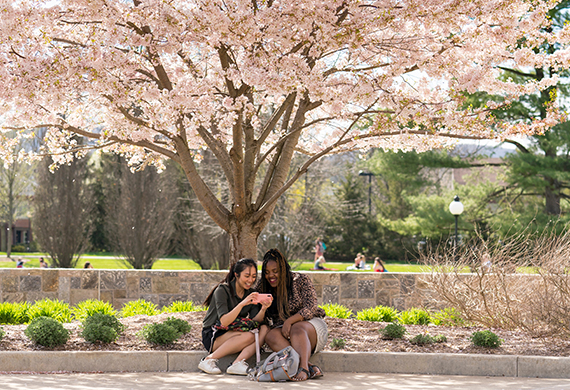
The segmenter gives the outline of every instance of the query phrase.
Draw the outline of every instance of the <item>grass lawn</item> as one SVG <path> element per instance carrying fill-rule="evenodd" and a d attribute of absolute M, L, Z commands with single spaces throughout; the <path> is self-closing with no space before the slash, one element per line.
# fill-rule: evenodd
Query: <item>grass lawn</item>
<path fill-rule="evenodd" d="M 128 269 L 132 268 L 121 261 L 112 255 L 87 254 L 82 256 L 75 268 L 83 268 L 85 261 L 89 261 L 95 269 Z M 152 269 L 159 270 L 197 270 L 202 269 L 197 263 L 190 259 L 172 258 L 160 259 L 155 262 Z M 424 265 L 393 262 L 385 262 L 386 269 L 390 272 L 417 273 L 425 272 L 429 269 Z M 24 257 L 26 268 L 39 268 L 39 258 L 43 254 L 39 253 L 13 253 L 11 258 L 16 259 L 19 257 Z M 343 271 L 354 263 L 346 262 L 326 262 L 325 267 Z M 304 271 L 313 270 L 313 262 L 303 262 L 293 270 L 300 271 Z M 535 268 L 531 267 L 517 267 L 517 273 L 526 273 L 528 274 L 537 273 Z M 0 268 L 16 268 L 16 261 L 0 261 Z M 370 272 L 370 270 L 355 270 L 354 272 Z M 0 252 L 0 257 L 5 257 L 5 253 Z M 466 267 L 465 272 L 470 272 Z M 43 255 L 44 259 L 49 256 Z"/>
<path fill-rule="evenodd" d="M 84 255 L 79 260 L 75 268 L 83 268 L 85 261 L 89 261 L 95 269 L 128 269 L 133 268 L 113 256 Z M 154 264 L 152 269 L 169 270 L 198 270 L 202 268 L 197 263 L 190 259 L 159 259 Z M 20 257 L 24 258 L 26 268 L 39 268 L 39 259 L 43 254 L 37 253 L 13 253 L 11 258 L 16 259 Z M 0 268 L 16 268 L 16 261 L 1 261 Z M 47 262 L 48 256 L 44 255 L 43 256 Z M 5 255 L 5 253 L 0 253 L 0 256 Z"/>
<path fill-rule="evenodd" d="M 426 267 L 422 265 L 414 264 L 406 264 L 394 263 L 386 262 L 385 265 L 388 272 L 407 272 L 411 273 L 418 272 L 426 272 Z M 325 262 L 325 267 L 328 268 L 335 269 L 339 271 L 345 271 L 347 267 L 354 265 L 354 263 Z M 294 270 L 313 270 L 314 262 L 303 262 L 300 266 Z M 372 270 L 355 270 L 351 272 L 369 272 Z M 372 267 L 372 263 L 368 265 Z"/>

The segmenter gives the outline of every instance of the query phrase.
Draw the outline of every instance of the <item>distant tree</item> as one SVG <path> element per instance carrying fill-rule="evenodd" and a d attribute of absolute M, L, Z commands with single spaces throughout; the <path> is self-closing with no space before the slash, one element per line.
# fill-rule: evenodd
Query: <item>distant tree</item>
<path fill-rule="evenodd" d="M 368 256 L 384 254 L 382 244 L 384 232 L 382 232 L 380 226 L 373 216 L 368 213 L 368 192 L 367 188 L 368 182 L 363 180 L 354 169 L 347 169 L 345 175 L 341 178 L 334 191 L 334 199 L 328 206 L 329 210 L 325 230 L 325 240 L 327 244 L 327 252 L 330 257 L 347 260 L 353 258 L 359 251 Z"/>
<path fill-rule="evenodd" d="M 16 147 L 15 154 L 12 163 L 8 165 L 0 164 L 0 215 L 2 220 L 6 222 L 9 230 L 6 233 L 6 253 L 7 257 L 11 256 L 12 243 L 13 233 L 11 229 L 21 207 L 28 203 L 31 192 L 34 164 L 24 163 L 17 160 L 17 155 L 21 147 Z"/>
<path fill-rule="evenodd" d="M 50 265 L 60 268 L 74 268 L 80 256 L 87 248 L 89 235 L 91 229 L 91 222 L 89 218 L 92 205 L 92 195 L 86 183 L 88 172 L 86 158 L 76 159 L 51 173 L 50 168 L 52 161 L 50 157 L 45 157 L 36 171 L 36 186 L 33 201 L 34 214 L 33 219 L 34 235 L 42 251 L 48 252 Z"/>
<path fill-rule="evenodd" d="M 177 201 L 173 218 L 174 228 L 173 243 L 175 251 L 189 257 L 200 265 L 204 269 L 227 269 L 230 261 L 229 245 L 230 237 L 226 232 L 213 222 L 201 205 L 181 167 L 175 164 L 167 164 L 171 185 L 175 185 L 177 193 Z M 199 167 L 201 174 L 208 186 L 216 189 L 216 194 L 222 199 L 227 199 L 229 195 L 223 181 L 220 166 L 210 152 L 205 151 L 203 163 Z"/>
<path fill-rule="evenodd" d="M 161 175 L 153 168 L 132 172 L 124 159 L 118 157 L 115 165 L 113 181 L 114 185 L 106 190 L 106 209 L 108 237 L 115 252 L 124 256 L 125 262 L 136 269 L 151 269 L 156 260 L 167 253 L 173 231 L 173 225 L 172 218 L 176 201 L 176 194 L 168 180 L 166 175 Z"/>
<path fill-rule="evenodd" d="M 508 137 L 504 141 L 516 146 L 517 152 L 505 157 L 509 167 L 505 172 L 507 185 L 490 193 L 490 200 L 499 205 L 497 214 L 509 214 L 504 219 L 513 222 L 521 218 L 527 222 L 541 220 L 547 223 L 554 217 L 568 221 L 570 206 L 570 123 L 559 121 L 556 125 L 528 138 L 530 145 Z M 528 40 L 524 39 L 519 42 L 519 47 L 526 47 L 529 54 L 542 59 L 538 65 L 525 67 L 512 64 L 503 64 L 500 68 L 503 72 L 500 79 L 522 85 L 531 82 L 549 86 L 524 95 L 507 106 L 493 111 L 493 115 L 501 120 L 519 124 L 545 119 L 550 106 L 555 103 L 567 111 L 570 92 L 568 81 L 570 74 L 567 68 L 557 66 L 552 60 L 564 54 L 567 48 L 547 39 Z M 558 33 L 567 28 L 570 22 L 570 0 L 559 1 L 548 13 L 550 23 L 539 30 L 541 34 Z M 490 95 L 483 92 L 470 95 L 469 103 L 477 107 L 486 107 L 490 100 L 502 105 L 505 100 L 504 95 Z M 536 209 L 537 196 L 542 204 L 542 208 Z M 554 79 L 556 83 L 546 83 Z"/>

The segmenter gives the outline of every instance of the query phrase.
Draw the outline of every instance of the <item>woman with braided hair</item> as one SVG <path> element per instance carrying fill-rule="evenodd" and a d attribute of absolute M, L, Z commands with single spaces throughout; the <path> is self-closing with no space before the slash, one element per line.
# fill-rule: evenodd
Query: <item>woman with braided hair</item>
<path fill-rule="evenodd" d="M 278 351 L 288 346 L 292 346 L 300 356 L 299 370 L 292 380 L 301 381 L 318 377 L 323 375 L 322 370 L 309 362 L 309 356 L 322 350 L 326 344 L 328 333 L 327 327 L 323 318 L 325 314 L 324 310 L 318 307 L 316 292 L 310 279 L 307 275 L 292 272 L 289 264 L 279 250 L 271 249 L 264 255 L 262 269 L 262 276 L 257 286 L 259 292 L 272 294 L 273 302 L 266 312 L 266 317 L 271 329 L 267 335 L 265 341 L 273 351 Z"/>

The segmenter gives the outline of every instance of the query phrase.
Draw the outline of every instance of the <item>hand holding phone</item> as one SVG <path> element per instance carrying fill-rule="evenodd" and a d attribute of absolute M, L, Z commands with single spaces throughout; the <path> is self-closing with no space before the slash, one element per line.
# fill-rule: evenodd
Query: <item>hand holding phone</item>
<path fill-rule="evenodd" d="M 252 303 L 255 304 L 267 304 L 271 303 L 272 299 L 272 295 L 270 294 L 258 294 L 257 296 Z"/>

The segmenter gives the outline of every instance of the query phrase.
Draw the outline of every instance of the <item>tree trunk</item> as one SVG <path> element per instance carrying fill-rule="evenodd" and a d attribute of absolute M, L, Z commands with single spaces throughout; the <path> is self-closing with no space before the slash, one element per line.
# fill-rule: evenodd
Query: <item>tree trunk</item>
<path fill-rule="evenodd" d="M 256 260 L 257 258 L 257 240 L 262 229 L 250 220 L 240 221 L 232 220 L 230 223 L 230 264 L 235 262 L 243 258 L 250 258 Z"/>
<path fill-rule="evenodd" d="M 552 189 L 546 186 L 545 193 L 545 210 L 547 214 L 552 215 L 560 215 L 561 210 L 560 209 L 560 195 L 552 190 Z"/>

